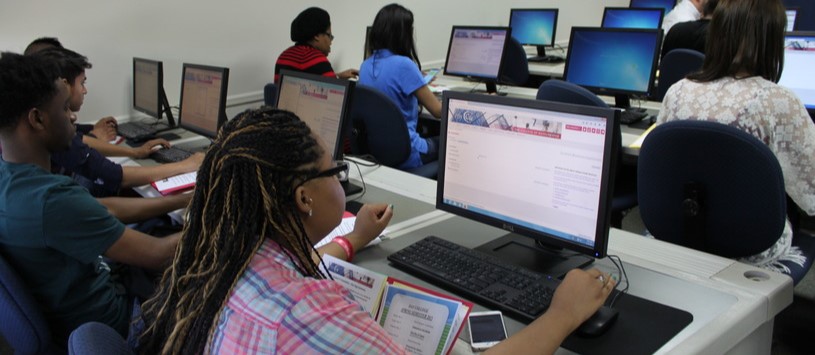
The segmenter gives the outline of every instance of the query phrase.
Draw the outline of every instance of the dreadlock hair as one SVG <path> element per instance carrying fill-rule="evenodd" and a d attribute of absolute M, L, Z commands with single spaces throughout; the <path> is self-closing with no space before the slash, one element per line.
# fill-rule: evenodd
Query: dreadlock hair
<path fill-rule="evenodd" d="M 68 81 L 69 85 L 73 85 L 76 78 L 86 70 L 93 67 L 86 57 L 74 51 L 60 47 L 53 47 L 51 48 L 47 48 L 33 54 L 33 56 L 39 56 L 51 59 L 57 63 L 62 73 L 62 77 Z"/>
<path fill-rule="evenodd" d="M 312 258 L 313 246 L 308 239 L 294 200 L 294 191 L 299 184 L 318 172 L 317 163 L 324 152 L 305 123 L 290 112 L 265 107 L 254 110 L 247 110 L 225 124 L 207 153 L 199 170 L 194 194 L 189 209 L 189 215 L 171 267 L 164 274 L 156 294 L 143 305 L 143 317 L 146 327 L 140 338 L 139 354 L 171 353 L 197 354 L 203 351 L 231 291 L 266 238 L 278 242 L 302 275 L 325 279 Z"/>

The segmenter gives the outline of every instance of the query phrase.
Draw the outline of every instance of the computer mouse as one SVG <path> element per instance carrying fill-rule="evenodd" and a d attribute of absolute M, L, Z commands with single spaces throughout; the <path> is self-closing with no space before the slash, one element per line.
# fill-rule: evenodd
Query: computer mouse
<path fill-rule="evenodd" d="M 590 338 L 599 336 L 603 334 L 614 324 L 618 317 L 618 312 L 616 309 L 605 306 L 603 306 L 593 315 L 580 326 L 577 328 L 577 334 L 582 337 Z"/>
<path fill-rule="evenodd" d="M 151 151 L 155 151 L 153 152 L 166 148 L 163 145 L 159 144 L 156 145 L 152 147 L 151 146 Z"/>

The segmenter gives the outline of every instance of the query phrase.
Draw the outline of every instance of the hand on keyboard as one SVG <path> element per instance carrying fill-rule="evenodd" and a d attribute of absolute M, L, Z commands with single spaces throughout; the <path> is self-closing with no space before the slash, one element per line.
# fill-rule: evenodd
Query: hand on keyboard
<path fill-rule="evenodd" d="M 146 142 L 138 148 L 133 148 L 133 153 L 132 157 L 137 159 L 141 159 L 146 158 L 158 149 L 170 148 L 170 143 L 164 139 L 154 139 Z"/>

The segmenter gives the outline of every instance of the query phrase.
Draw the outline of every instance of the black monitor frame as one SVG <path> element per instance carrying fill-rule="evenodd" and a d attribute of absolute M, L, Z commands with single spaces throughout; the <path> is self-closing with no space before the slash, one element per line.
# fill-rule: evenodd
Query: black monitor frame
<path fill-rule="evenodd" d="M 343 79 L 326 77 L 308 73 L 289 70 L 281 70 L 279 79 L 277 92 L 274 103 L 274 107 L 278 107 L 279 100 L 283 91 L 282 88 L 285 78 L 290 77 L 327 84 L 341 86 L 345 88 L 345 97 L 339 120 L 339 127 L 334 147 L 328 147 L 332 149 L 332 157 L 336 160 L 342 160 L 344 155 L 343 144 L 346 138 L 350 137 L 353 127 L 350 115 L 350 111 L 353 98 L 353 93 L 355 86 L 355 82 Z M 312 127 L 312 131 L 317 131 Z"/>
<path fill-rule="evenodd" d="M 179 108 L 179 127 L 184 129 L 212 139 L 216 137 L 219 130 L 227 120 L 225 111 L 229 77 L 229 68 L 204 65 L 197 64 L 183 63 L 181 81 L 181 92 Z M 209 131 L 196 126 L 185 124 L 183 117 L 184 103 L 185 79 L 188 69 L 194 69 L 203 70 L 220 73 L 222 78 L 221 83 L 219 99 L 219 111 L 217 125 L 215 131 Z"/>
<path fill-rule="evenodd" d="M 163 115 L 166 115 L 169 128 L 174 128 L 176 125 L 163 85 L 163 62 L 144 58 L 133 57 L 132 61 L 133 65 L 133 80 L 132 84 L 133 98 L 133 108 L 137 111 L 144 113 L 159 120 L 161 119 Z M 157 107 L 142 107 L 138 105 L 137 94 L 137 82 L 136 78 L 137 72 L 137 64 L 140 62 L 156 66 L 157 70 L 157 87 L 155 91 L 158 95 L 156 99 Z"/>
<path fill-rule="evenodd" d="M 579 82 L 579 85 L 599 95 L 611 95 L 615 97 L 615 107 L 623 109 L 630 109 L 630 95 L 640 95 L 647 96 L 655 90 L 655 84 L 656 72 L 658 68 L 658 63 L 663 36 L 662 29 L 637 29 L 615 28 L 587 27 L 572 27 L 571 31 L 569 47 L 563 73 L 563 80 L 567 81 L 573 53 L 574 40 L 576 32 L 586 31 L 597 32 L 619 32 L 642 33 L 656 33 L 655 37 L 656 43 L 651 64 L 652 67 L 650 71 L 647 90 L 643 91 L 620 89 L 585 85 Z"/>
<path fill-rule="evenodd" d="M 785 41 L 786 43 L 786 38 L 791 36 L 796 37 L 810 37 L 815 38 L 815 31 L 789 31 L 785 33 Z M 815 121 L 815 108 L 807 108 L 806 109 L 814 123 Z M 801 102 L 805 105 L 807 103 Z M 787 69 L 787 66 L 784 68 Z"/>
<path fill-rule="evenodd" d="M 787 31 L 789 32 L 796 31 L 796 25 L 798 21 L 798 18 L 800 14 L 800 8 L 795 6 L 791 6 L 789 7 L 785 7 L 785 14 L 786 16 L 786 11 L 795 11 L 795 18 L 792 24 L 787 24 L 788 27 L 784 29 L 786 30 L 791 27 L 792 31 Z"/>
<path fill-rule="evenodd" d="M 619 128 L 617 112 L 613 109 L 569 104 L 547 101 L 512 98 L 489 95 L 482 95 L 449 91 L 445 91 L 443 95 L 440 143 L 439 169 L 436 199 L 436 208 L 455 215 L 508 231 L 508 235 L 478 247 L 480 251 L 497 255 L 504 253 L 501 249 L 513 243 L 522 246 L 517 249 L 533 255 L 520 256 L 516 259 L 536 260 L 537 266 L 523 265 L 545 274 L 560 276 L 569 270 L 589 264 L 596 258 L 604 258 L 607 254 L 611 207 L 611 197 L 614 175 L 613 165 L 619 148 L 615 144 L 614 138 Z M 447 138 L 450 109 L 449 104 L 450 100 L 463 100 L 476 102 L 591 116 L 607 119 L 601 177 L 594 247 L 590 247 L 586 245 L 560 238 L 545 232 L 528 228 L 517 223 L 474 212 L 467 208 L 444 202 L 445 188 Z M 514 256 L 511 261 L 516 261 Z"/>
<path fill-rule="evenodd" d="M 511 36 L 511 27 L 491 26 L 462 26 L 457 25 L 452 27 L 450 38 L 448 45 L 447 53 L 445 58 L 444 75 L 461 77 L 472 80 L 477 80 L 485 83 L 487 87 L 486 92 L 494 94 L 497 93 L 497 88 L 496 83 L 502 75 L 504 63 L 503 59 L 506 54 Z M 506 38 L 504 43 L 497 73 L 495 77 L 492 77 L 459 73 L 449 71 L 449 64 L 450 54 L 454 38 L 455 32 L 461 29 L 484 30 L 501 30 L 506 31 Z"/>
<path fill-rule="evenodd" d="M 510 14 L 509 27 L 512 28 L 512 20 L 514 12 L 554 12 L 554 16 L 552 33 L 552 37 L 550 43 L 526 43 L 519 41 L 522 45 L 535 46 L 537 51 L 537 57 L 546 57 L 545 47 L 553 47 L 555 43 L 556 38 L 558 21 L 559 9 L 555 8 L 514 8 L 510 10 Z"/>
<path fill-rule="evenodd" d="M 658 11 L 660 14 L 659 19 L 657 25 L 654 29 L 658 29 L 662 28 L 662 24 L 664 19 L 665 11 L 661 8 L 650 8 L 618 7 L 605 7 L 601 24 L 601 27 L 606 28 L 610 28 L 606 26 L 606 21 L 609 11 L 632 11 L 630 12 L 638 11 L 645 12 Z"/>
<path fill-rule="evenodd" d="M 667 4 L 665 5 L 670 4 L 670 6 L 660 7 L 656 7 L 664 9 L 664 16 L 668 13 L 677 5 L 678 1 L 679 0 L 662 0 Z M 651 6 L 646 6 L 638 4 L 639 0 L 630 0 L 629 5 L 629 7 L 636 8 L 655 8 Z"/>
<path fill-rule="evenodd" d="M 372 27 L 373 26 L 366 26 L 365 40 L 364 43 L 364 51 L 363 60 L 367 59 L 372 53 L 373 52 L 371 48 L 369 47 L 371 46 L 370 41 L 370 35 Z"/>

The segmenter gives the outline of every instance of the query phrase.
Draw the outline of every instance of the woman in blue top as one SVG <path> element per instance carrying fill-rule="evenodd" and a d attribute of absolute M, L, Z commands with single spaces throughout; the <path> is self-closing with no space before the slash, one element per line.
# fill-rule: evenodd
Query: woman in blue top
<path fill-rule="evenodd" d="M 370 34 L 369 42 L 373 53 L 360 67 L 359 84 L 374 87 L 383 93 L 396 103 L 406 120 L 411 142 L 411 155 L 399 168 L 404 169 L 415 168 L 438 159 L 438 137 L 422 138 L 416 131 L 420 104 L 426 108 L 434 117 L 439 118 L 441 114 L 441 104 L 429 89 L 424 81 L 415 47 L 413 36 L 413 13 L 399 4 L 391 4 L 382 8 L 376 16 Z"/>

